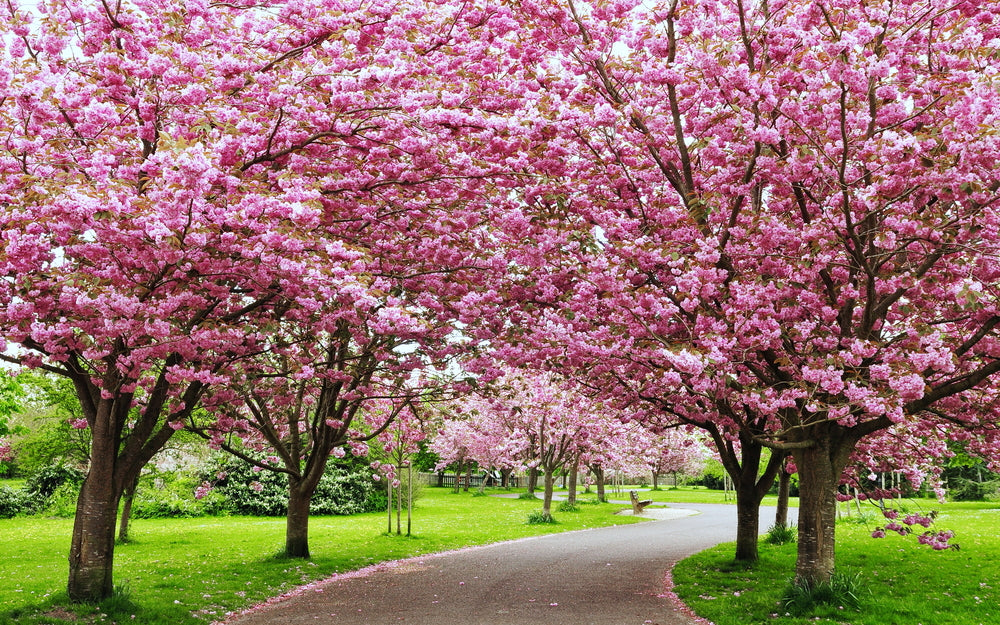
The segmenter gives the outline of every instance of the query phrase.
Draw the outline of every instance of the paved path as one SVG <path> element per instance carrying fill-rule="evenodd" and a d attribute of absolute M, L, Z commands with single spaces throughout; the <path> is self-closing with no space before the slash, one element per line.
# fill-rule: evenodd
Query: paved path
<path fill-rule="evenodd" d="M 227 620 L 230 625 L 298 625 L 322 623 L 341 625 L 530 625 L 691 625 L 701 622 L 685 613 L 683 607 L 663 594 L 666 575 L 676 561 L 715 544 L 735 539 L 736 506 L 701 504 L 674 504 L 670 507 L 696 510 L 698 514 L 681 518 L 557 534 L 420 557 L 376 567 L 359 574 L 347 574 L 305 587 L 294 595 Z M 762 529 L 773 523 L 773 507 L 761 511 Z"/>

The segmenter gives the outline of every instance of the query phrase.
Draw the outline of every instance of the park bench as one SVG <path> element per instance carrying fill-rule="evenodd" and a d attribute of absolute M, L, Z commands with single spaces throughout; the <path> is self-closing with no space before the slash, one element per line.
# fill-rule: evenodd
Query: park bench
<path fill-rule="evenodd" d="M 636 491 L 630 491 L 630 495 L 631 503 L 634 515 L 638 515 L 642 513 L 644 508 L 651 504 L 653 500 L 645 500 L 639 501 Z"/>

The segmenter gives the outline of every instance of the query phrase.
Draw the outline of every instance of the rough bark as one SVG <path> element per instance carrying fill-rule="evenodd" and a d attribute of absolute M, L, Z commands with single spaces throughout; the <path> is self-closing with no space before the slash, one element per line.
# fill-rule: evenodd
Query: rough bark
<path fill-rule="evenodd" d="M 297 558 L 310 558 L 308 540 L 309 516 L 309 509 L 313 489 L 309 489 L 306 483 L 289 476 L 289 488 L 288 509 L 286 517 L 286 543 L 285 552 L 288 557 Z"/>
<path fill-rule="evenodd" d="M 72 602 L 96 602 L 108 597 L 113 593 L 113 573 L 114 547 L 118 502 L 119 498 L 114 488 L 112 463 L 100 461 L 107 458 L 95 457 L 79 495 L 73 530 L 69 560 L 68 594 Z"/>
<path fill-rule="evenodd" d="M 812 446 L 795 449 L 793 453 L 799 477 L 798 548 L 795 579 L 797 583 L 813 585 L 827 583 L 831 580 L 835 567 L 835 553 L 836 495 L 843 469 L 857 442 L 857 433 L 835 425 L 828 425 L 824 427 L 817 427 L 811 434 Z"/>

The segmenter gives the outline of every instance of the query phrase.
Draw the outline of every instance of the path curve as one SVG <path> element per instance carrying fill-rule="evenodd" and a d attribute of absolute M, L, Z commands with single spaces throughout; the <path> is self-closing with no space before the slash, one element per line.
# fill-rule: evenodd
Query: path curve
<path fill-rule="evenodd" d="M 291 594 L 227 619 L 226 625 L 298 625 L 322 623 L 341 625 L 523 625 L 535 623 L 550 625 L 689 625 L 707 622 L 690 615 L 664 588 L 671 567 L 679 560 L 721 542 L 735 540 L 736 506 L 708 504 L 673 504 L 669 507 L 691 509 L 699 514 L 674 519 L 561 533 L 412 558 L 338 576 L 303 587 Z M 761 528 L 767 528 L 773 522 L 774 508 L 761 508 Z"/>

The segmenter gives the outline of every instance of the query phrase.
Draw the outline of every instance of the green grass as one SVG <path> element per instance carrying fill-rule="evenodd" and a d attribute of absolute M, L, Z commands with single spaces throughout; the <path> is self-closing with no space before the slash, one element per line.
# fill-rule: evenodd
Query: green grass
<path fill-rule="evenodd" d="M 559 524 L 527 525 L 528 514 L 540 508 L 540 501 L 475 497 L 470 493 L 451 494 L 450 489 L 425 488 L 414 509 L 413 537 L 386 535 L 386 515 L 377 513 L 342 517 L 313 517 L 310 526 L 311 560 L 291 560 L 277 556 L 284 544 L 284 518 L 218 517 L 191 519 L 135 520 L 131 529 L 132 542 L 116 547 L 115 580 L 125 591 L 116 599 L 118 610 L 108 603 L 90 608 L 70 607 L 71 611 L 94 623 L 130 622 L 154 625 L 205 623 L 287 591 L 299 585 L 334 574 L 393 559 L 530 536 L 640 521 L 632 517 L 613 515 L 622 505 L 583 505 L 578 512 L 555 513 Z M 72 520 L 30 517 L 0 520 L 0 624 L 47 624 L 70 622 L 74 615 L 66 612 L 67 559 Z"/>
<path fill-rule="evenodd" d="M 1000 623 L 1000 538 L 997 534 L 1000 513 L 995 504 L 967 504 L 952 503 L 933 506 L 941 511 L 937 528 L 954 530 L 962 550 L 937 552 L 916 543 L 915 536 L 904 538 L 892 533 L 882 540 L 869 537 L 877 522 L 861 523 L 854 521 L 837 524 L 837 570 L 865 580 L 858 610 L 825 605 L 806 616 L 788 616 L 780 601 L 794 572 L 796 545 L 760 545 L 761 561 L 751 570 L 732 564 L 732 544 L 723 544 L 680 562 L 674 570 L 675 593 L 701 616 L 718 625 L 801 625 L 808 624 L 845 625 L 971 625 Z M 927 509 L 927 501 L 909 504 Z"/>

